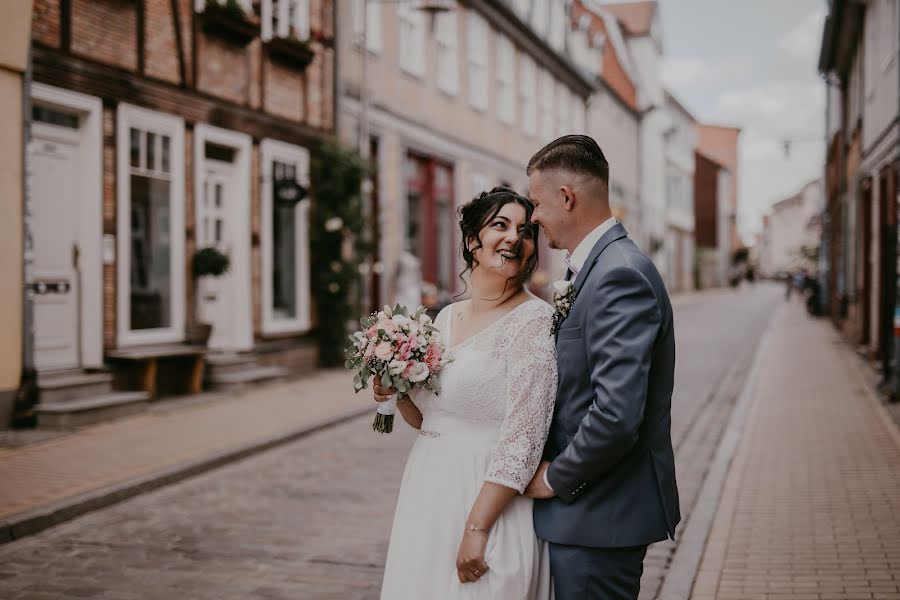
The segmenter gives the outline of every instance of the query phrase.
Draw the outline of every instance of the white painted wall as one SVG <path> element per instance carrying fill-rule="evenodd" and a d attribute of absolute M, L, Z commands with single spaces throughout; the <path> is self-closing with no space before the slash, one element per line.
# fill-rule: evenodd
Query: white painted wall
<path fill-rule="evenodd" d="M 898 52 L 900 52 L 900 0 L 870 0 L 866 8 L 863 37 L 863 66 L 865 70 L 863 86 L 863 154 L 868 153 L 890 127 L 897 116 L 900 105 L 900 89 L 898 81 L 900 70 Z"/>

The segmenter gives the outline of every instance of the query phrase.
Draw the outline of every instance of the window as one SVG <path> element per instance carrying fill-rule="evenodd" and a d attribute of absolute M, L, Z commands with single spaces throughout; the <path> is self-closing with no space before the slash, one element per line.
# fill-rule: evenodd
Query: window
<path fill-rule="evenodd" d="M 488 25 L 482 16 L 471 10 L 468 14 L 467 31 L 467 43 L 469 102 L 477 110 L 484 111 L 488 109 L 489 80 L 488 75 Z"/>
<path fill-rule="evenodd" d="M 459 89 L 459 81 L 457 17 L 456 10 L 437 15 L 436 25 L 437 51 L 437 84 L 440 90 L 455 96 Z"/>
<path fill-rule="evenodd" d="M 497 83 L 497 110 L 500 120 L 505 123 L 512 124 L 515 120 L 515 89 L 514 85 L 515 69 L 515 49 L 511 41 L 503 35 L 497 35 L 497 67 L 496 71 Z"/>
<path fill-rule="evenodd" d="M 536 66 L 534 60 L 528 55 L 522 52 L 520 59 L 519 93 L 520 97 L 521 115 L 523 132 L 528 136 L 534 136 L 537 132 L 537 107 Z"/>
<path fill-rule="evenodd" d="M 379 3 L 365 0 L 353 0 L 352 8 L 353 30 L 354 40 L 358 47 L 362 45 L 363 30 L 365 21 L 366 33 L 366 47 L 370 52 L 377 53 L 381 51 L 382 44 L 381 35 L 381 7 Z M 366 9 L 366 14 L 364 20 L 363 9 L 364 5 Z"/>
<path fill-rule="evenodd" d="M 274 37 L 307 40 L 310 36 L 310 0 L 262 0 L 261 9 L 261 23 L 262 27 L 261 36 L 264 41 L 268 41 Z"/>
<path fill-rule="evenodd" d="M 118 111 L 118 225 L 118 323 L 120 344 L 149 343 L 177 341 L 183 339 L 184 319 L 184 212 L 183 147 L 184 125 L 180 118 L 122 104 Z"/>
<path fill-rule="evenodd" d="M 586 108 L 584 99 L 576 94 L 572 94 L 572 118 L 571 131 L 574 133 L 583 133 L 587 130 L 586 121 Z"/>
<path fill-rule="evenodd" d="M 553 2 L 550 11 L 550 26 L 548 41 L 554 49 L 561 52 L 565 51 L 567 24 L 567 11 L 564 3 L 560 2 Z"/>
<path fill-rule="evenodd" d="M 551 141 L 554 137 L 555 117 L 553 109 L 553 105 L 555 88 L 553 77 L 548 71 L 541 69 L 539 73 L 539 106 L 538 106 L 540 125 L 540 137 L 542 141 Z"/>
<path fill-rule="evenodd" d="M 263 280 L 263 333 L 301 332 L 310 328 L 310 285 L 309 281 L 308 200 L 303 200 L 298 203 L 279 201 L 278 192 L 288 182 L 295 182 L 305 187 L 309 186 L 309 152 L 304 148 L 270 140 L 263 140 L 260 147 L 263 170 L 262 220 Z"/>
<path fill-rule="evenodd" d="M 419 77 L 423 76 L 425 72 L 425 27 L 423 14 L 413 6 L 407 5 L 401 5 L 397 7 L 399 22 L 399 61 L 401 69 L 410 74 Z"/>
<path fill-rule="evenodd" d="M 571 93 L 564 83 L 558 82 L 556 90 L 556 98 L 555 102 L 556 110 L 556 124 L 557 134 L 561 136 L 571 132 L 570 113 L 572 104 L 571 97 Z"/>

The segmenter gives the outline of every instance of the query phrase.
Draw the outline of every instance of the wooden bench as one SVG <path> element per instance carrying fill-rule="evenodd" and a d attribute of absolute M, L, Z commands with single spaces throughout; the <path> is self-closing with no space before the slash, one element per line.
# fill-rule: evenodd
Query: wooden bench
<path fill-rule="evenodd" d="M 180 344 L 170 344 L 118 349 L 107 352 L 105 356 L 107 361 L 114 364 L 115 380 L 115 388 L 119 390 L 141 390 L 147 392 L 151 398 L 156 398 L 160 391 L 160 374 L 167 376 L 164 387 L 167 392 L 196 394 L 202 391 L 206 347 Z"/>

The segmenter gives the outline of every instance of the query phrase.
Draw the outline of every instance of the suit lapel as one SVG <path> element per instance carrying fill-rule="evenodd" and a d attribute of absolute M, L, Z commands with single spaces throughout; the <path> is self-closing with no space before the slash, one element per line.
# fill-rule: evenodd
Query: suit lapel
<path fill-rule="evenodd" d="M 577 296 L 587 277 L 600 255 L 612 242 L 627 237 L 627 232 L 620 222 L 610 228 L 597 242 L 593 248 L 584 264 L 578 273 L 574 284 L 576 296 Z"/>

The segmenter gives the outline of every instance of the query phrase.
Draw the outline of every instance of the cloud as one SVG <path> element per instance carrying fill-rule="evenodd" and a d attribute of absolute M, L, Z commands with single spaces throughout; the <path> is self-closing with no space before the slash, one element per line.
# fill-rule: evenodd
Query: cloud
<path fill-rule="evenodd" d="M 824 5 L 816 8 L 805 18 L 782 36 L 777 43 L 778 50 L 786 58 L 791 59 L 800 64 L 807 65 L 817 57 L 822 37 L 823 26 L 826 14 Z"/>
<path fill-rule="evenodd" d="M 718 66 L 709 61 L 692 57 L 676 58 L 664 57 L 662 65 L 662 75 L 665 85 L 672 88 L 697 86 L 715 79 L 719 73 Z"/>
<path fill-rule="evenodd" d="M 825 85 L 814 80 L 812 82 L 796 83 L 776 82 L 723 92 L 716 99 L 712 118 L 744 127 L 757 129 L 761 132 L 777 135 L 783 138 L 807 138 L 824 134 Z"/>

